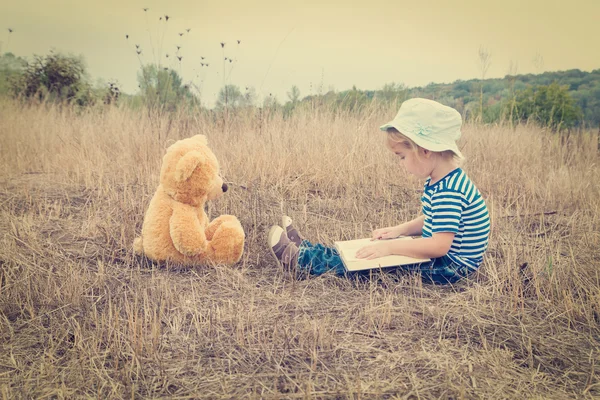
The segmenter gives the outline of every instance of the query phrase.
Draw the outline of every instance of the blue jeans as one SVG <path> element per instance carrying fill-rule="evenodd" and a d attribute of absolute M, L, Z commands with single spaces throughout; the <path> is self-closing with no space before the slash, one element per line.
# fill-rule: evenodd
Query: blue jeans
<path fill-rule="evenodd" d="M 356 275 L 362 275 L 359 273 L 348 273 L 345 268 L 337 250 L 333 248 L 326 247 L 319 243 L 313 244 L 306 240 L 303 240 L 299 247 L 298 262 L 298 269 L 311 275 L 318 276 L 330 271 L 341 277 Z M 468 275 L 467 269 L 460 265 L 454 262 L 447 255 L 427 262 L 400 266 L 396 267 L 397 270 L 402 271 L 419 273 L 425 282 L 437 284 L 449 284 L 454 283 Z"/>

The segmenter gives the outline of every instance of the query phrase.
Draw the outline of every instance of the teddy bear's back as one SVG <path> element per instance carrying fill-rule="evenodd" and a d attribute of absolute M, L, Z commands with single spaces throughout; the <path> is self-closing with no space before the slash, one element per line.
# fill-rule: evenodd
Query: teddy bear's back
<path fill-rule="evenodd" d="M 169 196 L 159 187 L 152 199 L 150 203 L 143 223 L 142 234 L 144 250 L 145 254 L 149 257 L 156 260 L 165 260 L 170 258 L 178 252 L 174 246 L 170 234 L 170 219 L 173 213 L 172 202 Z"/>
<path fill-rule="evenodd" d="M 175 247 L 172 241 L 170 229 L 170 220 L 173 213 L 173 207 L 178 204 L 159 186 L 149 205 L 144 221 L 142 231 L 143 245 L 145 254 L 149 257 L 156 260 L 169 260 L 186 263 L 190 262 L 190 259 L 179 252 Z M 203 208 L 198 208 L 198 218 L 203 229 L 206 229 L 207 223 L 207 218 Z"/>

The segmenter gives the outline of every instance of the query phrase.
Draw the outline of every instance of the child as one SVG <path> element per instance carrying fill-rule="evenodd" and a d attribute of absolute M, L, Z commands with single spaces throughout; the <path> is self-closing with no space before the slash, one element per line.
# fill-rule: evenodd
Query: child
<path fill-rule="evenodd" d="M 405 270 L 419 272 L 426 282 L 443 284 L 453 283 L 475 271 L 481 265 L 488 242 L 490 223 L 487 207 L 477 188 L 458 165 L 458 160 L 463 158 L 455 142 L 460 138 L 462 121 L 460 114 L 456 110 L 431 100 L 416 98 L 403 102 L 394 120 L 379 129 L 387 132 L 387 145 L 408 172 L 425 180 L 422 202 L 422 215 L 413 220 L 396 226 L 378 229 L 372 232 L 373 243 L 358 250 L 356 254 L 357 258 L 372 259 L 392 254 L 433 259 L 428 262 L 398 267 Z M 331 270 L 342 277 L 346 272 L 337 250 L 305 241 L 294 227 L 291 218 L 284 216 L 282 220 L 283 228 L 275 225 L 269 232 L 268 243 L 277 260 L 286 268 L 298 268 L 316 276 Z M 422 234 L 421 238 L 408 241 L 386 241 L 382 239 Z"/>

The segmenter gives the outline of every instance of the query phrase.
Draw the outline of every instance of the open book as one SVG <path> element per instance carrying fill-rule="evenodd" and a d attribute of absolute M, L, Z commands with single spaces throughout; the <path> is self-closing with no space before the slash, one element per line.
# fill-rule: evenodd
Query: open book
<path fill-rule="evenodd" d="M 356 253 L 361 247 L 376 243 L 369 238 L 360 239 L 345 241 L 335 241 L 334 246 L 338 251 L 346 269 L 349 271 L 355 271 L 405 265 L 430 261 L 430 259 L 419 259 L 405 256 L 395 255 L 386 256 L 370 260 L 356 258 Z M 387 241 L 406 240 L 412 240 L 413 237 L 402 237 L 394 239 L 383 239 Z"/>

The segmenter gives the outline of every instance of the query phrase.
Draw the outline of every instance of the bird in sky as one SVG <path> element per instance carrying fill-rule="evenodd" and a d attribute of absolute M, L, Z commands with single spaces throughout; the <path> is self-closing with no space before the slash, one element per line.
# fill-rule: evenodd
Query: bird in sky
<path fill-rule="evenodd" d="M 191 29 L 192 28 L 188 28 L 185 30 L 189 33 Z"/>
<path fill-rule="evenodd" d="M 8 29 L 9 33 L 12 33 L 13 31 L 13 29 L 9 28 Z"/>
<path fill-rule="evenodd" d="M 220 43 L 222 48 L 224 48 L 225 44 L 225 42 L 222 42 Z"/>
<path fill-rule="evenodd" d="M 179 33 L 180 38 L 182 36 L 183 36 L 184 33 Z"/>
<path fill-rule="evenodd" d="M 183 56 L 177 56 L 177 57 L 179 60 L 180 62 L 182 60 Z"/>
<path fill-rule="evenodd" d="M 143 11 L 146 12 L 150 9 L 148 8 L 143 8 Z"/>
<path fill-rule="evenodd" d="M 169 16 L 167 15 L 165 15 L 165 20 L 168 21 L 169 20 Z"/>
<path fill-rule="evenodd" d="M 127 34 L 125 36 L 127 40 L 129 37 L 129 35 Z"/>
<path fill-rule="evenodd" d="M 240 44 L 241 42 L 241 40 L 237 40 L 237 43 Z"/>

